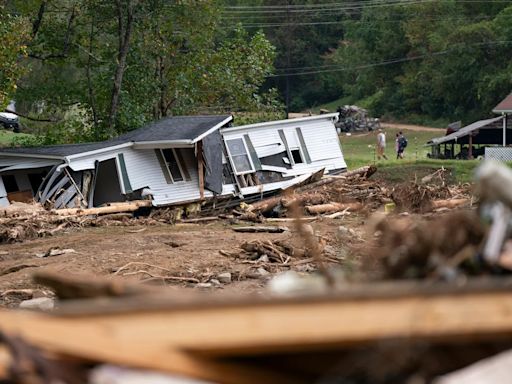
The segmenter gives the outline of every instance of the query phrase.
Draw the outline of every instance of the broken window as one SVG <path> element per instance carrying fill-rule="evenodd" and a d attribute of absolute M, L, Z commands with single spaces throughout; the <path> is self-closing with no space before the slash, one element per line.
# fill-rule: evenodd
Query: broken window
<path fill-rule="evenodd" d="M 227 147 L 234 166 L 237 174 L 241 174 L 246 173 L 253 172 L 253 167 L 249 157 L 248 152 L 243 139 L 241 138 L 232 139 L 226 140 Z"/>
<path fill-rule="evenodd" d="M 287 150 L 289 159 L 292 165 L 304 163 L 304 158 L 301 149 L 299 139 L 295 130 L 279 130 L 280 137 Z"/>
<path fill-rule="evenodd" d="M 173 182 L 184 181 L 182 169 L 182 165 L 178 162 L 176 154 L 175 149 L 161 149 L 162 155 L 165 161 L 165 164 L 168 172 L 171 177 Z"/>

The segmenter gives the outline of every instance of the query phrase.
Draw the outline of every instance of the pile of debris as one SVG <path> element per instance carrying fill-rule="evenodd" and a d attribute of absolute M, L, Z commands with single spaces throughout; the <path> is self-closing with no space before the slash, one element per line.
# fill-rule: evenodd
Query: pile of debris
<path fill-rule="evenodd" d="M 39 204 L 14 203 L 0 211 L 0 243 L 17 242 L 32 238 L 51 236 L 70 229 L 100 226 L 121 226 L 144 225 L 154 225 L 167 221 L 160 218 L 134 218 L 133 212 L 142 207 L 147 206 L 148 202 L 144 201 L 121 203 L 104 207 L 88 209 L 64 209 L 48 211 Z"/>
<path fill-rule="evenodd" d="M 431 217 L 400 216 L 378 220 L 372 230 L 376 237 L 371 259 L 382 261 L 383 268 L 381 277 L 394 279 L 401 278 L 437 279 L 452 280 L 464 275 L 510 274 L 512 270 L 512 241 L 510 237 L 512 212 L 512 171 L 507 167 L 497 163 L 486 162 L 478 169 L 476 181 L 480 199 L 478 212 L 473 210 L 458 210 Z M 443 207 L 468 205 L 469 199 L 448 190 L 449 196 L 457 196 L 451 200 L 439 200 L 429 201 L 432 207 L 439 201 L 447 202 Z M 430 190 L 425 187 L 417 187 L 415 194 Z M 411 204 L 422 207 L 413 199 L 410 195 Z"/>

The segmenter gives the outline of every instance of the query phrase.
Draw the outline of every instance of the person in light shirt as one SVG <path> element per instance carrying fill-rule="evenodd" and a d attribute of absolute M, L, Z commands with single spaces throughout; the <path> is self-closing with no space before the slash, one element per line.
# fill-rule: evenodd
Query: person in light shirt
<path fill-rule="evenodd" d="M 377 141 L 377 160 L 380 160 L 381 158 L 388 159 L 385 153 L 386 141 L 385 131 L 384 133 L 382 129 L 381 129 L 378 130 Z"/>

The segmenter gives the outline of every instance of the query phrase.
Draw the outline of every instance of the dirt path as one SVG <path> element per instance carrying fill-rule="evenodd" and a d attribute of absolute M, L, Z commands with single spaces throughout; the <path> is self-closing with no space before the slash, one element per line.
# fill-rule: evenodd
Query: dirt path
<path fill-rule="evenodd" d="M 231 284 L 223 284 L 220 288 L 230 292 L 261 291 L 271 275 L 291 269 L 288 267 L 276 267 L 254 263 L 228 256 L 220 255 L 219 250 L 236 253 L 240 248 L 241 242 L 259 239 L 295 242 L 300 240 L 289 225 L 291 230 L 281 234 L 238 233 L 233 231 L 228 221 L 218 221 L 208 224 L 192 224 L 122 227 L 93 227 L 70 231 L 51 237 L 28 240 L 22 243 L 6 244 L 0 245 L 0 292 L 12 289 L 42 289 L 32 282 L 31 277 L 34 271 L 48 269 L 64 274 L 93 274 L 97 276 L 116 276 L 132 281 L 142 281 L 148 278 L 148 272 L 157 275 L 168 275 L 193 278 L 205 284 L 222 272 L 231 272 L 233 280 Z M 347 248 L 353 240 L 345 241 L 342 245 L 337 243 L 336 230 L 341 223 L 337 220 L 320 219 L 311 224 L 315 232 L 321 234 L 333 248 L 338 250 L 342 256 L 347 255 Z M 170 282 L 154 279 L 153 284 L 165 285 L 171 289 L 196 289 L 196 283 Z M 53 247 L 70 248 L 75 252 L 51 257 L 39 258 L 37 254 L 45 253 Z M 361 218 L 354 214 L 342 220 L 343 225 L 355 228 L 361 226 Z M 311 263 L 298 265 L 292 269 L 304 272 L 314 269 Z M 17 304 L 0 295 L 0 306 L 11 306 Z M 8 269 L 19 265 L 26 265 L 27 267 L 15 272 L 3 274 Z M 121 267 L 133 262 L 146 264 L 136 264 L 118 274 L 114 273 Z M 257 276 L 259 267 L 266 267 L 268 275 Z"/>
<path fill-rule="evenodd" d="M 387 123 L 381 122 L 381 126 L 384 128 L 394 128 L 413 131 L 422 131 L 437 132 L 441 135 L 445 133 L 445 129 L 441 128 L 428 127 L 424 126 L 414 125 L 405 124 L 391 123 Z"/>

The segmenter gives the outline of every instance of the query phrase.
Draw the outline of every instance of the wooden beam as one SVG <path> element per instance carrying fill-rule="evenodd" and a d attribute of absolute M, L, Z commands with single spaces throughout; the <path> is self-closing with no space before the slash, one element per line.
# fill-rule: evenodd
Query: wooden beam
<path fill-rule="evenodd" d="M 397 340 L 421 339 L 433 342 L 463 339 L 512 336 L 512 295 L 509 279 L 504 282 L 493 281 L 461 288 L 447 285 L 423 285 L 419 290 L 413 285 L 398 284 L 391 289 L 381 284 L 363 287 L 348 287 L 344 294 L 312 295 L 272 299 L 258 297 L 214 299 L 203 295 L 196 300 L 162 294 L 133 298 L 102 300 L 97 303 L 85 300 L 72 304 L 61 304 L 61 316 L 11 311 L 0 311 L 0 331 L 20 335 L 29 342 L 48 351 L 93 360 L 180 373 L 193 374 L 197 368 L 200 372 L 195 377 L 214 379 L 203 375 L 201 358 L 212 359 L 290 352 L 305 352 L 323 349 L 341 348 L 392 339 Z M 177 364 L 181 359 L 192 359 L 190 365 Z"/>
<path fill-rule="evenodd" d="M 469 136 L 468 154 L 468 159 L 473 159 L 473 154 L 472 150 L 473 142 L 473 137 L 470 131 Z"/>
<path fill-rule="evenodd" d="M 203 144 L 200 140 L 197 144 L 197 153 L 198 169 L 199 185 L 200 195 L 200 199 L 203 200 L 204 198 L 204 169 L 203 148 Z"/>
<path fill-rule="evenodd" d="M 152 202 L 148 200 L 136 200 L 138 201 L 125 202 L 121 202 L 104 207 L 93 208 L 83 209 L 79 208 L 59 209 L 51 211 L 58 215 L 64 216 L 73 215 L 77 216 L 94 215 L 107 214 L 111 213 L 126 212 L 132 212 L 142 207 L 148 207 L 152 206 Z"/>

